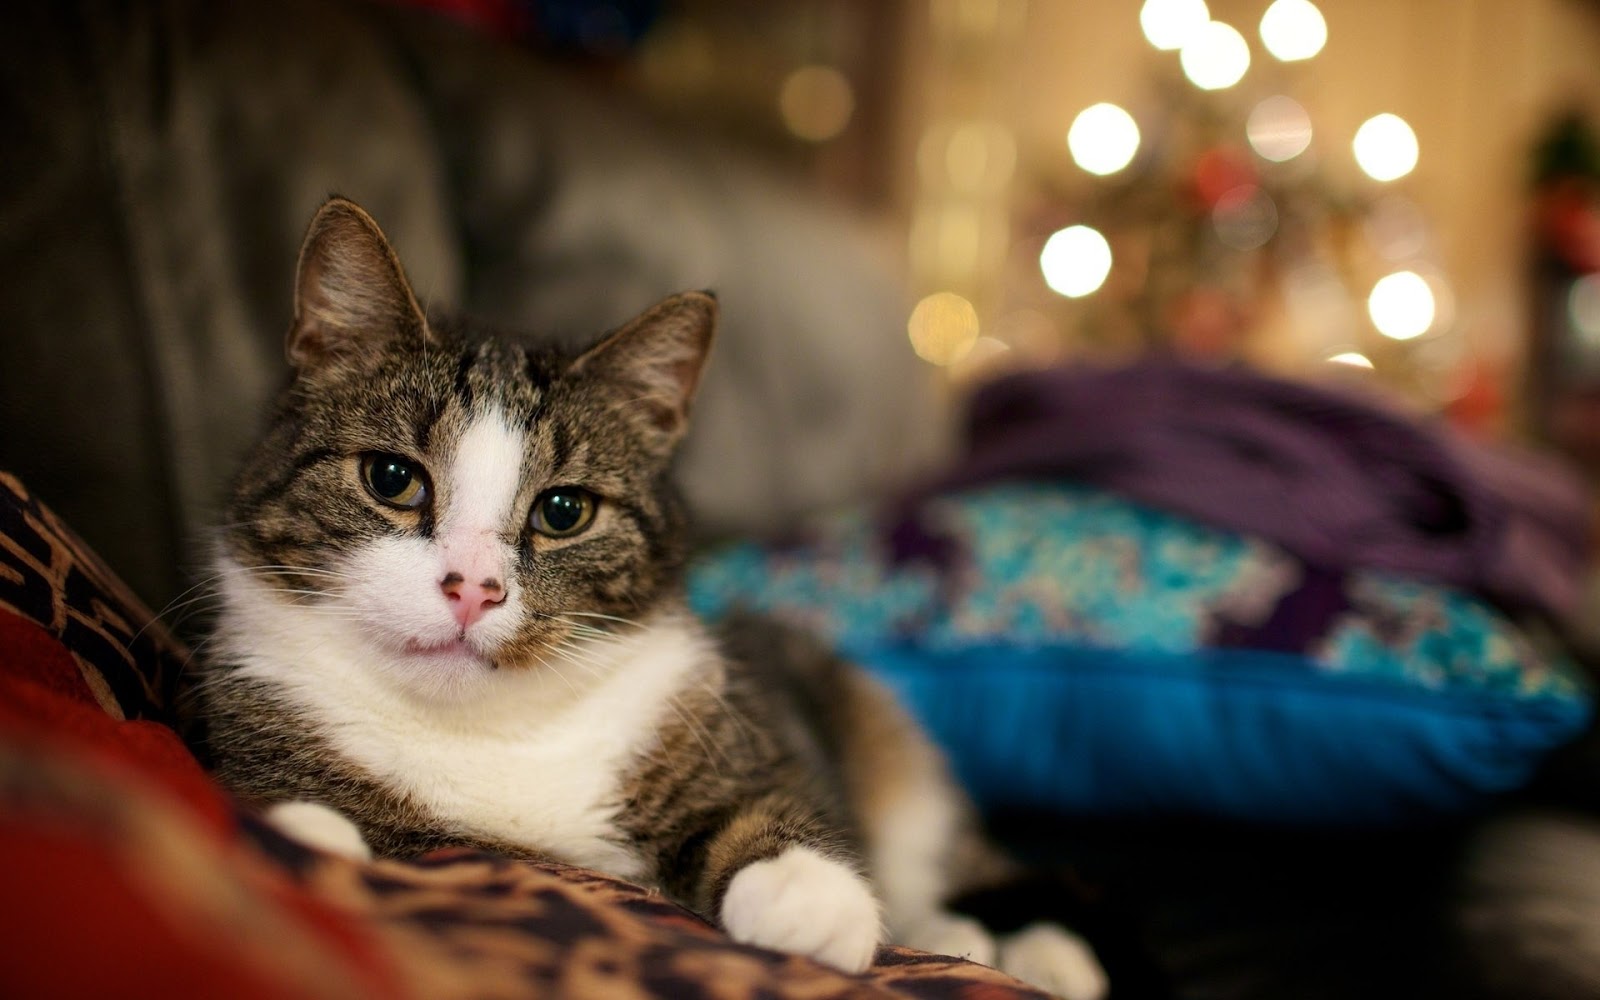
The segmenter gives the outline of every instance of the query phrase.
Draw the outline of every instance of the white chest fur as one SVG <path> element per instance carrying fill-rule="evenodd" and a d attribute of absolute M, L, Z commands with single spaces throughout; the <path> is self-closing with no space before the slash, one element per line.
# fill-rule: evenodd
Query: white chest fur
<path fill-rule="evenodd" d="M 217 640 L 222 652 L 244 675 L 267 683 L 300 709 L 340 754 L 460 828 L 538 849 L 570 862 L 633 878 L 644 875 L 639 859 L 614 839 L 621 779 L 628 764 L 657 738 L 657 725 L 673 711 L 672 699 L 687 686 L 706 682 L 716 662 L 696 621 L 668 614 L 614 639 L 587 641 L 566 660 L 551 657 L 548 668 L 483 671 L 456 701 L 424 700 L 394 684 L 375 658 L 384 655 L 315 609 L 285 605 L 240 573 L 224 583 L 228 611 Z"/>

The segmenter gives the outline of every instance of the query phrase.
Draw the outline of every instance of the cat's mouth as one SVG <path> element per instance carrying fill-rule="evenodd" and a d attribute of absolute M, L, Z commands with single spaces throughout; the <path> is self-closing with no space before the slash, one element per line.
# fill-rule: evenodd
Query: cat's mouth
<path fill-rule="evenodd" d="M 407 639 L 403 644 L 404 651 L 409 654 L 430 657 L 468 658 L 492 669 L 497 667 L 495 661 L 488 655 L 477 648 L 463 636 L 458 636 L 439 642 L 429 642 L 414 638 Z"/>

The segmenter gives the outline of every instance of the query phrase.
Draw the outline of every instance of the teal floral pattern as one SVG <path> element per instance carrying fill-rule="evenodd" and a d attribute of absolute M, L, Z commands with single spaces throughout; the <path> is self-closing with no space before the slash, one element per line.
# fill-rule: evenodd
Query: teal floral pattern
<path fill-rule="evenodd" d="M 690 596 L 697 610 L 713 618 L 737 603 L 776 614 L 825 633 L 849 651 L 905 642 L 944 653 L 998 642 L 1027 648 L 1064 644 L 1173 654 L 1205 649 L 1253 649 L 1297 653 L 1317 672 L 1439 691 L 1459 690 L 1569 699 L 1584 696 L 1577 673 L 1568 663 L 1547 655 L 1492 606 L 1468 593 L 1376 572 L 1331 572 L 1307 565 L 1266 542 L 1191 522 L 1093 489 L 1046 483 L 1017 483 L 932 500 L 896 519 L 860 512 L 835 517 L 797 543 L 774 547 L 743 543 L 703 555 L 690 572 Z"/>

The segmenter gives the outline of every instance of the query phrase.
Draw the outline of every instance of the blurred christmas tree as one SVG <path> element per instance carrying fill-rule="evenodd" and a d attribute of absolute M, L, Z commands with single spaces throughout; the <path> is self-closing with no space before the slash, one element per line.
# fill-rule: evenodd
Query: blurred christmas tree
<path fill-rule="evenodd" d="M 1545 131 L 1533 154 L 1533 340 L 1529 369 L 1529 394 L 1533 431 L 1582 464 L 1592 475 L 1600 475 L 1600 143 L 1587 117 L 1576 111 L 1558 116 Z"/>
<path fill-rule="evenodd" d="M 1157 349 L 1213 361 L 1242 359 L 1282 372 L 1326 371 L 1329 361 L 1359 369 L 1434 407 L 1476 392 L 1494 380 L 1474 370 L 1453 327 L 1453 299 L 1425 213 L 1401 191 L 1420 154 L 1416 134 L 1398 115 L 1377 112 L 1353 135 L 1333 135 L 1297 97 L 1306 69 L 1328 39 L 1329 26 L 1311 0 L 1278 0 L 1264 7 L 1258 30 L 1262 49 L 1252 67 L 1251 44 L 1237 28 L 1213 19 L 1202 0 L 1146 0 L 1138 16 L 1153 51 L 1145 98 L 1135 114 L 1111 104 L 1097 103 L 1077 113 L 1063 150 L 1021 150 L 1012 189 L 1012 247 L 982 328 L 1001 340 L 1012 334 L 1018 315 L 1043 320 L 1071 349 L 1102 353 Z M 1362 173 L 1354 183 L 1329 165 L 1353 155 Z M 1026 363 L 1026 349 L 1005 354 Z"/>

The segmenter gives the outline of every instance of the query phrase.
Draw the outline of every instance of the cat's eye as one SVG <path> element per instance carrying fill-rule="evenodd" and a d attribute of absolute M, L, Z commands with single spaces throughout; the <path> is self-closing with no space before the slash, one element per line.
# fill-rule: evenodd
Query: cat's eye
<path fill-rule="evenodd" d="M 371 494 L 384 503 L 396 507 L 413 509 L 421 507 L 428 499 L 429 492 L 425 475 L 420 465 L 399 455 L 384 453 L 368 453 L 361 458 L 361 477 Z"/>
<path fill-rule="evenodd" d="M 574 487 L 558 487 L 543 492 L 535 501 L 529 516 L 529 525 L 534 532 L 554 538 L 563 538 L 575 536 L 589 527 L 595 516 L 598 504 L 597 497 L 585 490 Z"/>

